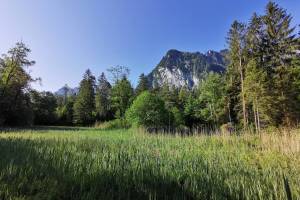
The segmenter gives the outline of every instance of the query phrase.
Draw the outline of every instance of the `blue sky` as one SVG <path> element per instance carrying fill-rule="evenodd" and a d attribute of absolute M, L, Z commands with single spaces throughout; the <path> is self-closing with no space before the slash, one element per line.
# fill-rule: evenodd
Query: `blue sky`
<path fill-rule="evenodd" d="M 111 66 L 120 65 L 128 66 L 131 70 L 130 78 L 135 85 L 140 73 L 149 73 L 169 49 L 176 49 L 184 51 L 197 51 L 204 52 L 211 49 L 216 50 L 226 48 L 225 38 L 230 25 L 235 19 L 246 22 L 251 16 L 254 11 L 262 13 L 267 0 L 181 0 L 47 0 L 0 0 L 0 7 L 1 28 L 0 37 L 0 52 L 4 53 L 18 41 L 23 40 L 32 50 L 31 58 L 38 63 L 30 69 L 33 76 L 42 78 L 42 85 L 33 85 L 35 89 L 55 91 L 66 83 L 72 87 L 77 86 L 84 72 L 88 67 L 97 76 Z M 294 24 L 300 23 L 300 0 L 279 0 L 275 1 L 288 10 L 294 17 Z"/>

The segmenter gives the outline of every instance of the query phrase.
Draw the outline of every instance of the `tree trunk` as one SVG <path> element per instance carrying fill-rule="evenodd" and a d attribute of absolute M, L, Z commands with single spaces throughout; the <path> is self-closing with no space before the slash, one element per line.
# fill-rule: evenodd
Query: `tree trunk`
<path fill-rule="evenodd" d="M 260 122 L 259 109 L 257 105 L 258 105 L 257 102 L 258 102 L 256 97 L 256 108 L 257 122 L 258 131 L 260 134 L 261 127 Z"/>
<path fill-rule="evenodd" d="M 257 124 L 258 120 L 257 122 L 256 108 L 256 104 L 254 102 L 253 105 L 253 110 L 255 125 L 255 130 L 257 134 L 258 130 L 258 122 Z"/>
<path fill-rule="evenodd" d="M 229 122 L 232 123 L 232 120 L 230 108 L 230 104 L 229 101 L 227 105 L 228 107 L 228 112 Z"/>
<path fill-rule="evenodd" d="M 246 129 L 247 123 L 246 105 L 245 95 L 244 90 L 244 77 L 242 63 L 242 59 L 240 54 L 239 66 L 240 76 L 241 81 L 241 85 L 242 101 L 242 105 L 243 117 L 243 121 L 244 129 Z"/>

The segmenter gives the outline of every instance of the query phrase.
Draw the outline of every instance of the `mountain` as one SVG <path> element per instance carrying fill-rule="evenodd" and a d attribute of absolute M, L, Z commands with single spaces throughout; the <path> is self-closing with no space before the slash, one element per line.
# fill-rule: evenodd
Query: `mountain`
<path fill-rule="evenodd" d="M 200 80 L 204 78 L 205 74 L 212 71 L 212 72 L 223 73 L 226 69 L 227 62 L 226 57 L 228 50 L 221 50 L 220 52 L 214 51 L 208 51 L 207 53 L 203 54 L 199 52 L 192 53 L 188 52 L 183 52 L 173 49 L 168 51 L 166 55 L 162 59 L 159 63 L 154 69 L 148 76 L 148 80 L 152 87 L 160 86 L 164 84 L 168 84 L 170 86 L 174 85 L 175 87 L 179 87 L 186 86 L 190 89 L 198 85 Z"/>
<path fill-rule="evenodd" d="M 54 93 L 59 96 L 64 96 L 66 92 L 67 96 L 69 96 L 78 94 L 79 90 L 79 87 L 72 88 L 67 85 L 64 86 Z"/>
<path fill-rule="evenodd" d="M 228 54 L 228 50 L 222 50 L 219 52 L 210 50 L 204 54 L 199 52 L 184 52 L 173 49 L 170 49 L 166 54 L 159 63 L 152 71 L 147 77 L 149 82 L 152 87 L 161 86 L 164 84 L 168 84 L 170 86 L 180 87 L 185 86 L 191 89 L 199 84 L 199 83 L 205 76 L 209 72 L 214 72 L 221 73 L 225 72 L 227 63 L 226 55 Z M 72 88 L 67 85 L 64 86 L 54 93 L 59 96 L 64 96 L 66 92 L 68 96 L 71 95 L 78 94 L 79 91 L 79 87 Z"/>

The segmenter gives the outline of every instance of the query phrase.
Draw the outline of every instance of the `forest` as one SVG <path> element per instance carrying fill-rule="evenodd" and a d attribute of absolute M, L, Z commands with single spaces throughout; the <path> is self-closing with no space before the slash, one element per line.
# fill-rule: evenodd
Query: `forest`
<path fill-rule="evenodd" d="M 29 59 L 31 49 L 22 42 L 19 42 L 0 58 L 0 126 L 62 125 L 100 126 L 110 128 L 144 127 L 150 129 L 163 129 L 168 131 L 205 128 L 215 129 L 219 128 L 243 130 L 250 129 L 256 132 L 269 127 L 293 127 L 298 125 L 300 114 L 300 39 L 296 28 L 291 25 L 292 17 L 289 13 L 274 2 L 269 2 L 266 7 L 263 15 L 254 13 L 247 23 L 235 21 L 233 22 L 226 38 L 228 46 L 228 65 L 225 73 L 208 73 L 198 86 L 192 90 L 185 87 L 177 88 L 166 84 L 154 87 L 149 84 L 147 78 L 144 74 L 140 75 L 138 84 L 134 89 L 128 77 L 130 69 L 123 66 L 110 67 L 107 71 L 110 81 L 106 77 L 105 73 L 95 76 L 90 70 L 86 70 L 80 83 L 78 94 L 69 95 L 66 87 L 65 95 L 59 95 L 49 92 L 40 92 L 32 89 L 31 84 L 42 80 L 31 76 L 28 69 L 32 68 L 36 61 Z"/>

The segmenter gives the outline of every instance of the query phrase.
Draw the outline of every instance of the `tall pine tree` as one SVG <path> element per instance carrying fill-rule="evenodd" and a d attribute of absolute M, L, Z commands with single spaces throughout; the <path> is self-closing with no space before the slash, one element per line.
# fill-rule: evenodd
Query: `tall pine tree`
<path fill-rule="evenodd" d="M 139 81 L 135 91 L 136 95 L 137 96 L 143 92 L 144 91 L 149 90 L 149 84 L 148 79 L 144 74 L 143 72 L 139 77 Z"/>
<path fill-rule="evenodd" d="M 83 77 L 83 79 L 80 83 L 79 93 L 74 104 L 74 119 L 73 119 L 75 124 L 91 124 L 94 120 L 95 100 L 95 78 L 92 74 L 90 70 L 88 69 L 85 73 Z"/>
<path fill-rule="evenodd" d="M 275 92 L 275 97 L 278 103 L 273 106 L 278 107 L 280 112 L 277 112 L 277 115 L 275 119 L 277 124 L 293 125 L 296 122 L 300 112 L 299 104 L 297 98 L 298 91 L 290 86 L 293 85 L 293 81 L 298 76 L 293 68 L 292 62 L 296 55 L 297 45 L 297 40 L 294 32 L 295 28 L 291 26 L 292 17 L 284 9 L 280 7 L 274 2 L 270 2 L 266 7 L 266 13 L 263 19 L 265 25 L 264 46 L 263 45 L 264 61 L 263 65 L 266 67 L 267 74 L 270 80 L 270 84 L 269 88 Z"/>
<path fill-rule="evenodd" d="M 246 25 L 240 22 L 234 21 L 228 34 L 229 51 L 230 63 L 228 67 L 227 74 L 227 86 L 228 94 L 231 95 L 228 99 L 229 104 L 228 106 L 232 113 L 240 109 L 236 107 L 241 105 L 242 109 L 242 123 L 244 128 L 246 128 L 248 121 L 248 115 L 246 105 L 247 105 L 245 95 L 244 81 L 245 77 L 246 53 L 246 38 L 245 40 Z"/>
<path fill-rule="evenodd" d="M 107 80 L 104 73 L 102 73 L 98 79 L 98 84 L 96 90 L 96 98 L 95 96 L 96 109 L 97 119 L 103 121 L 105 121 L 111 119 L 112 115 L 111 110 L 111 85 Z"/>
<path fill-rule="evenodd" d="M 263 47 L 264 29 L 263 18 L 254 13 L 247 28 L 246 39 L 246 51 L 247 63 L 245 71 L 245 98 L 248 103 L 249 111 L 249 122 L 254 123 L 256 131 L 259 132 L 262 125 L 272 124 L 272 119 L 276 110 L 272 106 L 273 101 L 272 96 L 272 91 L 268 87 L 268 81 L 267 74 L 263 66 L 264 57 L 263 50 L 262 52 Z"/>

